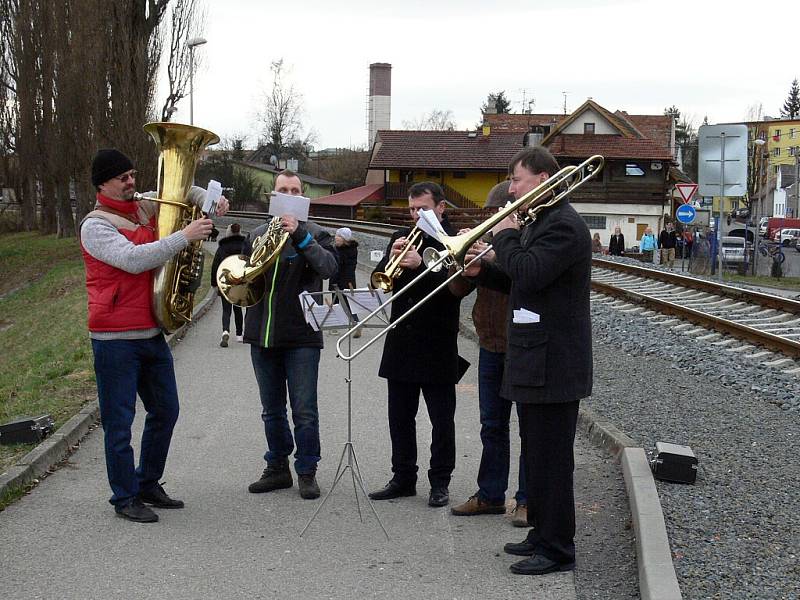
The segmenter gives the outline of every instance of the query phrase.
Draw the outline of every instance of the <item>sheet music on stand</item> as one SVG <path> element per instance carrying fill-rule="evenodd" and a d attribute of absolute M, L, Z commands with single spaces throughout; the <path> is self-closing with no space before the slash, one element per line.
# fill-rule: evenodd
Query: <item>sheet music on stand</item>
<path fill-rule="evenodd" d="M 353 326 L 364 317 L 385 304 L 386 297 L 382 290 L 367 288 L 350 289 L 313 292 L 304 291 L 298 296 L 306 322 L 316 331 L 329 329 L 348 328 Z M 361 326 L 365 328 L 389 326 L 390 318 L 388 313 L 385 309 L 377 313 L 377 323 L 366 323 Z"/>
<path fill-rule="evenodd" d="M 359 289 L 350 289 L 344 290 L 336 289 L 331 291 L 311 292 L 303 291 L 299 298 L 306 321 L 315 331 L 348 328 L 348 345 L 351 339 L 349 335 L 362 317 L 378 309 L 379 322 L 374 324 L 365 323 L 360 327 L 384 327 L 389 325 L 389 317 L 384 307 L 386 299 L 382 291 L 367 288 Z M 364 522 L 359 499 L 360 490 L 388 541 L 389 536 L 369 497 L 358 463 L 352 438 L 352 382 L 351 361 L 347 359 L 347 374 L 345 381 L 347 388 L 347 437 L 331 487 L 301 532 L 300 537 L 304 535 L 324 506 L 347 471 L 351 473 L 359 519 Z"/>

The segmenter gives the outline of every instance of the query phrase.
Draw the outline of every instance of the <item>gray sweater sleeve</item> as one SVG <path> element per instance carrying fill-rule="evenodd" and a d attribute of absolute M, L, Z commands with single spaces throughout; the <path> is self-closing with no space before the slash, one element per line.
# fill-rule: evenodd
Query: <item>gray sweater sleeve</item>
<path fill-rule="evenodd" d="M 81 227 L 81 243 L 86 251 L 93 257 L 114 267 L 130 273 L 136 274 L 153 269 L 162 265 L 188 245 L 188 241 L 182 231 L 178 231 L 163 239 L 145 244 L 135 245 L 119 232 L 116 227 L 104 219 L 98 218 L 88 218 Z"/>

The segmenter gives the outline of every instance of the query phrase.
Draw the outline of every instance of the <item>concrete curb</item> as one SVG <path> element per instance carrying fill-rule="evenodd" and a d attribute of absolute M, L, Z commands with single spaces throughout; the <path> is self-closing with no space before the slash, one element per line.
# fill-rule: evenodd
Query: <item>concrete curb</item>
<path fill-rule="evenodd" d="M 76 414 L 68 420 L 54 433 L 21 458 L 5 472 L 0 475 L 0 498 L 10 491 L 36 482 L 72 452 L 73 448 L 84 438 L 95 424 L 99 422 L 100 416 L 99 404 L 95 401 L 86 405 Z M 211 307 L 217 296 L 216 288 L 212 287 L 204 299 L 193 311 L 193 320 L 201 318 Z M 187 323 L 166 338 L 171 349 L 182 339 L 192 323 Z"/>

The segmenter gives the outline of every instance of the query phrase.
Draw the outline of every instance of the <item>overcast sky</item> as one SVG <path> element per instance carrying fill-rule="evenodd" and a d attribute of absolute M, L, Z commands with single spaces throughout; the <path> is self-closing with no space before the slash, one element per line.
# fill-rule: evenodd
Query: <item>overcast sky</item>
<path fill-rule="evenodd" d="M 523 98 L 535 101 L 534 112 L 561 113 L 565 99 L 568 112 L 590 97 L 609 110 L 624 110 L 632 114 L 662 114 L 664 108 L 674 104 L 698 126 L 707 114 L 710 124 L 744 120 L 750 107 L 762 103 L 765 115 L 778 116 L 793 79 L 800 76 L 800 51 L 797 42 L 800 25 L 800 0 L 769 0 L 761 3 L 736 0 L 386 0 L 296 0 L 292 3 L 255 0 L 204 0 L 207 14 L 204 35 L 209 43 L 196 49 L 203 63 L 195 78 L 194 122 L 223 136 L 248 135 L 247 146 L 254 147 L 262 130 L 257 120 L 263 96 L 271 87 L 270 62 L 283 58 L 290 80 L 303 95 L 304 125 L 316 133 L 316 148 L 361 146 L 366 143 L 366 110 L 369 63 L 386 61 L 392 65 L 391 127 L 401 128 L 404 120 L 415 120 L 434 109 L 450 110 L 460 129 L 474 128 L 487 93 L 504 90 L 515 112 L 520 112 Z M 181 103 L 173 121 L 189 123 L 189 98 Z"/>

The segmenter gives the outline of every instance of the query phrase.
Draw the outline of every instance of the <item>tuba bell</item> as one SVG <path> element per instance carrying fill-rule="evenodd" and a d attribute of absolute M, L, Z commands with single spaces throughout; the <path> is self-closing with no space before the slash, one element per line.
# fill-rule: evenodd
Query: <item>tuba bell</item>
<path fill-rule="evenodd" d="M 153 139 L 159 151 L 157 197 L 147 199 L 159 203 L 157 223 L 157 238 L 162 239 L 181 229 L 200 216 L 200 209 L 187 202 L 187 197 L 194 180 L 196 164 L 207 145 L 219 143 L 219 136 L 207 130 L 189 125 L 165 122 L 147 123 L 143 128 Z M 162 266 L 155 269 L 153 279 L 152 309 L 157 322 L 168 333 L 191 321 L 195 293 L 200 285 L 203 268 L 202 240 L 193 242 Z"/>

